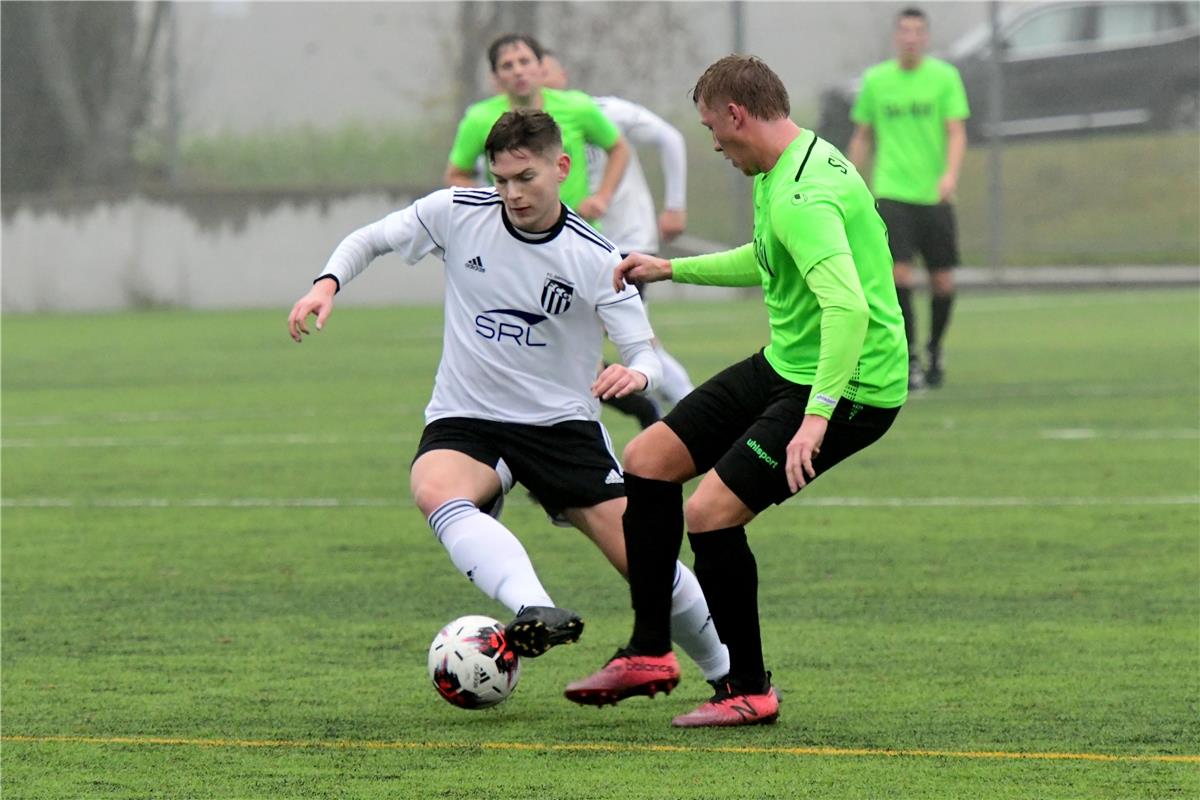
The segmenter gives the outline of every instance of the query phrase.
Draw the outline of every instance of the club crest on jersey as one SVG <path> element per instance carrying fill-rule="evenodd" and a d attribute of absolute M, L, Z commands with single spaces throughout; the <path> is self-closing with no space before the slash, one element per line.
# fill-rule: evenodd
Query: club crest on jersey
<path fill-rule="evenodd" d="M 568 310 L 572 302 L 574 290 L 572 286 L 563 279 L 547 273 L 541 295 L 541 304 L 544 310 L 549 314 L 555 315 L 560 314 Z"/>

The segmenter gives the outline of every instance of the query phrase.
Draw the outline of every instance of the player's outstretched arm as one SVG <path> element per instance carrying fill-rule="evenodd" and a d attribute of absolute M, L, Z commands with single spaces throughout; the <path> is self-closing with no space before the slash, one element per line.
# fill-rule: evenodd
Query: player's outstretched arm
<path fill-rule="evenodd" d="M 613 289 L 618 292 L 623 291 L 628 283 L 649 283 L 672 279 L 673 274 L 671 264 L 669 260 L 635 252 L 628 255 L 614 268 L 613 281 Z"/>
<path fill-rule="evenodd" d="M 333 298 L 337 290 L 337 281 L 332 278 L 324 278 L 315 282 L 313 286 L 306 295 L 296 302 L 288 318 L 288 328 L 291 338 L 298 343 L 302 341 L 302 336 L 310 333 L 306 323 L 310 315 L 316 315 L 316 330 L 321 331 L 333 308 Z"/>

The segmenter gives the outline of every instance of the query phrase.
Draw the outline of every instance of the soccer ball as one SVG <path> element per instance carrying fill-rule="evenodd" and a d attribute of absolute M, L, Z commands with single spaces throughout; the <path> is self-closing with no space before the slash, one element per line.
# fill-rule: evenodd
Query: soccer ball
<path fill-rule="evenodd" d="M 518 656 L 507 647 L 502 624 L 497 620 L 483 615 L 467 615 L 454 620 L 441 629 L 431 644 L 428 656 L 428 674 L 439 695 L 452 704 L 467 709 L 482 709 L 498 705 L 510 695 L 518 683 L 520 668 Z"/>

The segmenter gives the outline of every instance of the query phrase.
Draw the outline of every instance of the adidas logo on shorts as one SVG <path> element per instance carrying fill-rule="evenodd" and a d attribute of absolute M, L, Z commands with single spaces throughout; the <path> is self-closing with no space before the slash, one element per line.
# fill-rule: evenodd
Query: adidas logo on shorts
<path fill-rule="evenodd" d="M 623 477 L 614 469 L 610 469 L 607 476 L 606 475 L 605 483 L 609 485 L 614 484 L 623 484 L 624 482 Z"/>

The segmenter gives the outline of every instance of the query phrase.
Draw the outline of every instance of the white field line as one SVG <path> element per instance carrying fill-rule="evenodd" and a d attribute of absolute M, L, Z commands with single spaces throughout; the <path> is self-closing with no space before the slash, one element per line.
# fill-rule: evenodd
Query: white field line
<path fill-rule="evenodd" d="M 293 433 L 198 436 L 95 436 L 63 437 L 7 437 L 0 440 L 0 447 L 18 449 L 61 448 L 135 448 L 297 446 L 361 444 L 404 444 L 419 441 L 416 431 L 409 433 L 351 436 L 332 434 Z M 1048 429 L 1036 432 L 1039 439 L 1065 442 L 1076 441 L 1143 441 L 1200 440 L 1200 429 L 1177 428 L 1160 429 L 1101 430 L 1090 428 Z M 944 428 L 894 431 L 889 438 L 918 438 L 933 435 L 951 435 L 962 438 L 1012 440 L 1012 431 L 1002 429 L 978 430 L 949 424 Z"/>
<path fill-rule="evenodd" d="M 1105 431 L 1089 428 L 1079 428 L 1075 429 L 1054 429 L 1042 430 L 1039 435 L 1044 439 L 1064 441 L 1091 440 L 1185 440 L 1200 439 L 1200 429 L 1151 429 L 1141 430 L 1135 429 L 1116 431 Z"/>
<path fill-rule="evenodd" d="M 4 426 L 20 426 L 39 427 L 80 423 L 144 424 L 149 423 L 209 421 L 221 421 L 237 419 L 277 419 L 279 414 L 271 412 L 233 412 L 227 411 L 215 412 L 145 411 L 143 412 L 119 412 L 103 414 L 64 414 L 21 416 L 8 415 L 4 419 Z M 319 414 L 315 408 L 306 410 L 289 410 L 289 416 L 315 417 Z"/>
<path fill-rule="evenodd" d="M 538 742 L 497 742 L 493 741 L 457 742 L 349 740 L 263 740 L 137 736 L 29 735 L 4 734 L 0 740 L 11 743 L 40 745 L 55 744 L 217 748 L 366 750 L 371 751 L 425 751 L 429 750 L 470 751 L 476 750 L 545 753 L 587 753 L 664 754 L 732 754 L 742 758 L 757 755 L 777 756 L 858 757 L 961 759 L 1031 760 L 1115 762 L 1200 763 L 1200 754 L 1145 754 L 997 751 L 959 751 L 911 749 L 764 746 L 746 745 L 685 745 L 588 742 L 562 743 Z"/>
<path fill-rule="evenodd" d="M 0 440 L 0 446 L 7 448 L 102 448 L 125 447 L 156 448 L 183 447 L 236 447 L 269 445 L 274 446 L 306 446 L 321 445 L 411 443 L 418 441 L 418 434 L 392 434 L 349 436 L 301 433 L 281 433 L 256 435 L 176 436 L 141 437 L 137 436 L 104 436 L 47 438 L 37 437 L 13 437 Z"/>
<path fill-rule="evenodd" d="M 138 412 L 119 412 L 91 414 L 4 415 L 3 422 L 4 427 L 50 427 L 58 425 L 83 424 L 139 424 L 213 422 L 248 420 L 291 418 L 315 418 L 329 413 L 316 408 L 300 409 L 287 408 L 286 413 L 276 411 L 228 410 L 203 411 L 150 410 Z M 378 413 L 390 415 L 421 412 L 425 405 L 399 404 L 375 408 Z"/>
<path fill-rule="evenodd" d="M 348 498 L 328 497 L 254 497 L 232 498 L 201 497 L 197 498 L 139 497 L 119 498 L 13 497 L 0 498 L 0 508 L 110 508 L 133 509 L 198 508 L 335 508 L 360 507 L 379 508 L 410 507 L 414 504 L 406 497 L 398 496 L 393 498 L 352 497 Z M 782 506 L 784 510 L 802 511 L 807 507 L 850 508 L 1010 508 L 1161 506 L 1200 506 L 1200 495 L 1163 496 L 1062 497 L 891 497 L 817 497 Z"/>

